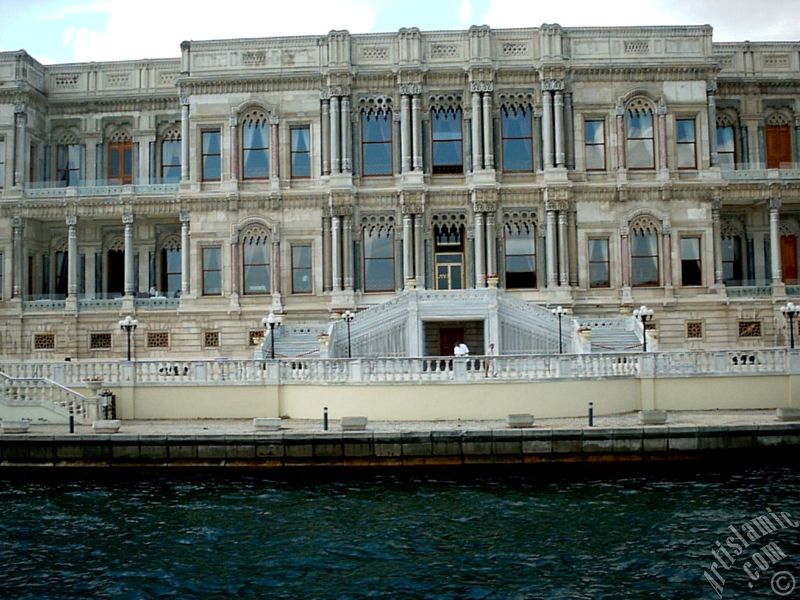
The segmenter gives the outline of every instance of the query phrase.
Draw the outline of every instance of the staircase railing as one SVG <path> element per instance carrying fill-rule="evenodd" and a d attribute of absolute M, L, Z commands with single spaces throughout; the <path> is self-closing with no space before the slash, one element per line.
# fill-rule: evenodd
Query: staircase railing
<path fill-rule="evenodd" d="M 0 402 L 8 406 L 44 407 L 64 417 L 74 416 L 77 422 L 89 423 L 98 418 L 98 401 L 96 397 L 87 397 L 63 385 L 45 377 L 11 377 L 0 371 Z"/>
<path fill-rule="evenodd" d="M 558 353 L 559 349 L 559 328 L 558 319 L 545 307 L 520 300 L 504 294 L 499 297 L 498 317 L 500 321 L 502 346 L 500 350 L 502 354 Z M 579 343 L 576 337 L 576 328 L 575 319 L 565 315 L 562 319 L 561 336 L 563 353 L 579 352 Z"/>

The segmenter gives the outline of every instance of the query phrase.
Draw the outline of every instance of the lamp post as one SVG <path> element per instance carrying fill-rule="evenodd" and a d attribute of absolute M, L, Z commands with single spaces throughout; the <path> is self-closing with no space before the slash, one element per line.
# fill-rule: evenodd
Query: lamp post
<path fill-rule="evenodd" d="M 564 308 L 560 305 L 555 308 L 551 310 L 552 314 L 558 318 L 558 327 L 559 335 L 558 333 L 559 343 L 559 354 L 563 353 L 562 330 L 562 317 L 565 313 Z"/>
<path fill-rule="evenodd" d="M 643 352 L 647 353 L 647 323 L 651 321 L 653 318 L 654 311 L 645 305 L 642 305 L 633 311 L 633 316 L 642 323 L 643 331 Z"/>
<path fill-rule="evenodd" d="M 794 350 L 794 330 L 793 321 L 800 313 L 800 305 L 797 305 L 791 302 L 787 302 L 787 304 L 781 307 L 780 310 L 789 323 L 790 339 L 790 348 Z"/>
<path fill-rule="evenodd" d="M 350 325 L 354 318 L 354 314 L 348 310 L 342 316 L 343 320 L 346 322 L 347 328 L 348 352 L 348 358 L 351 358 L 351 329 Z"/>
<path fill-rule="evenodd" d="M 277 324 L 277 320 L 273 312 L 270 311 L 269 315 L 261 320 L 262 326 L 265 330 L 269 329 L 270 334 L 271 352 L 271 359 L 275 359 L 274 338 L 274 330 Z"/>
<path fill-rule="evenodd" d="M 138 324 L 137 320 L 128 315 L 118 323 L 121 329 L 127 333 L 127 360 L 131 362 L 131 335 L 133 331 L 137 329 Z"/>

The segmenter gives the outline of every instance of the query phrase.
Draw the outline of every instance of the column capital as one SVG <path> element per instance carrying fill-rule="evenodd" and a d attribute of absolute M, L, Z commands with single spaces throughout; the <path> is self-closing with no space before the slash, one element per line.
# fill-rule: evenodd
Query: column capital
<path fill-rule="evenodd" d="M 231 115 L 229 118 L 229 125 L 230 127 L 234 127 L 238 126 L 239 122 L 238 116 L 236 115 Z"/>
<path fill-rule="evenodd" d="M 188 223 L 190 220 L 190 211 L 184 209 L 179 211 L 179 219 L 181 223 Z"/>
<path fill-rule="evenodd" d="M 134 215 L 131 213 L 126 213 L 122 215 L 122 221 L 124 225 L 132 225 L 134 222 Z"/>
<path fill-rule="evenodd" d="M 542 91 L 563 91 L 565 87 L 565 83 L 563 79 L 548 78 L 541 81 L 541 87 Z"/>
<path fill-rule="evenodd" d="M 23 218 L 20 216 L 14 216 L 12 219 L 12 227 L 15 229 L 19 229 L 23 227 Z"/>
<path fill-rule="evenodd" d="M 706 91 L 708 95 L 715 95 L 717 91 L 718 86 L 717 85 L 717 81 L 715 80 L 708 80 L 706 83 Z"/>
<path fill-rule="evenodd" d="M 65 220 L 67 226 L 71 227 L 75 227 L 77 224 L 77 216 L 75 215 L 68 215 Z"/>
<path fill-rule="evenodd" d="M 190 104 L 190 97 L 187 95 L 183 95 L 181 96 L 180 97 L 180 103 L 182 107 L 186 107 L 188 108 Z"/>

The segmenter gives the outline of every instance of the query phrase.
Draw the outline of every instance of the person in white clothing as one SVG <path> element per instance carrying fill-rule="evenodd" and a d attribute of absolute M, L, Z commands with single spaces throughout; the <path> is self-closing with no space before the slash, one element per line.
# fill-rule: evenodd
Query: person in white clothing
<path fill-rule="evenodd" d="M 460 356 L 468 356 L 469 354 L 469 349 L 467 345 L 462 341 L 459 345 L 460 351 Z"/>

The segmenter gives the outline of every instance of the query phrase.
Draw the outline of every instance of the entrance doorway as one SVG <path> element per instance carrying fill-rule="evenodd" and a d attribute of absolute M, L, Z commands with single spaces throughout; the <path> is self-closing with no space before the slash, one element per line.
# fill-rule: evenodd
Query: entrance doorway
<path fill-rule="evenodd" d="M 436 280 L 435 285 L 437 290 L 451 290 L 464 289 L 465 285 L 464 276 L 464 226 L 459 224 L 438 224 L 434 226 L 435 244 L 435 266 Z"/>
<path fill-rule="evenodd" d="M 444 327 L 439 330 L 439 356 L 445 356 L 452 355 L 454 352 L 455 345 L 464 341 L 465 332 L 463 327 Z"/>
<path fill-rule="evenodd" d="M 794 285 L 798 283 L 797 254 L 797 238 L 793 235 L 783 235 L 781 238 L 781 266 L 783 282 L 787 284 Z"/>
<path fill-rule="evenodd" d="M 124 295 L 124 275 L 125 271 L 124 254 L 124 250 L 109 250 L 107 263 L 107 289 L 108 297 L 116 297 Z"/>

